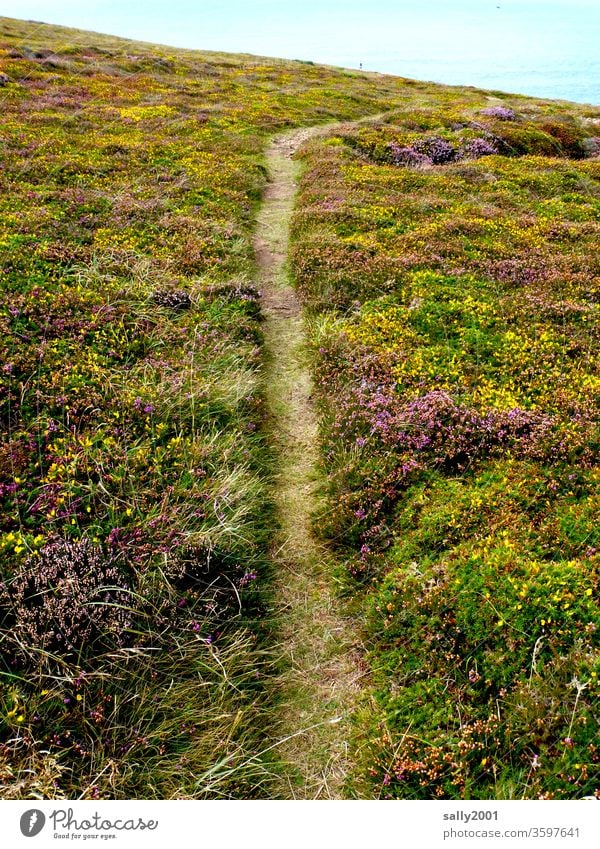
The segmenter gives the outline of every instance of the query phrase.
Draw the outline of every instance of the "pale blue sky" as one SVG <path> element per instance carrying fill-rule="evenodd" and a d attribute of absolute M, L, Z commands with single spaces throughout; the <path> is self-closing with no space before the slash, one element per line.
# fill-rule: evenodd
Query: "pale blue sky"
<path fill-rule="evenodd" d="M 472 84 L 600 102 L 600 0 L 370 0 L 249 0 L 128 0 L 1 0 L 0 9 L 4 15 L 56 23 L 184 47 L 306 59 L 355 68 L 362 62 L 363 68 L 446 82 Z"/>

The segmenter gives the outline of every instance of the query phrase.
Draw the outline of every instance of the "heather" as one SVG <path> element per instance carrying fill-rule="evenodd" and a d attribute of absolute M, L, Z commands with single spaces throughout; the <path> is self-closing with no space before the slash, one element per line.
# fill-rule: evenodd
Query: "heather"
<path fill-rule="evenodd" d="M 316 521 L 343 562 L 339 576 L 355 614 L 364 618 L 371 679 L 355 724 L 355 744 L 362 773 L 377 798 L 579 798 L 600 793 L 598 730 L 598 320 L 600 165 L 597 155 L 600 114 L 597 109 L 468 90 L 427 90 L 418 83 L 412 97 L 374 126 L 345 129 L 305 147 L 305 167 L 294 220 L 293 269 L 309 315 L 314 374 L 321 413 L 321 460 L 328 480 L 329 506 Z"/>
<path fill-rule="evenodd" d="M 218 798 L 264 796 L 273 771 L 264 730 L 271 722 L 263 685 L 274 665 L 264 646 L 264 611 L 271 532 L 270 455 L 264 436 L 261 380 L 262 338 L 251 236 L 266 177 L 262 151 L 271 135 L 290 126 L 358 116 L 390 105 L 403 83 L 386 77 L 374 82 L 354 74 L 299 63 L 178 50 L 4 18 L 0 23 L 1 100 L 0 329 L 0 779 L 3 795 L 12 798 Z"/>

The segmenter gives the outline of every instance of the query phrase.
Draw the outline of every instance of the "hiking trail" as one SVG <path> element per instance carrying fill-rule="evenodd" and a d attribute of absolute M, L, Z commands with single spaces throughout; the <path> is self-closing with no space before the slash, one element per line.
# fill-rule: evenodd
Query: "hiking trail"
<path fill-rule="evenodd" d="M 284 771 L 276 799 L 342 799 L 349 767 L 349 722 L 363 674 L 355 629 L 341 611 L 333 580 L 334 557 L 314 535 L 310 521 L 317 508 L 319 480 L 317 418 L 313 407 L 311 378 L 305 350 L 305 336 L 301 306 L 289 278 L 287 263 L 290 221 L 300 165 L 291 158 L 302 142 L 324 130 L 321 126 L 296 130 L 273 139 L 266 153 L 269 180 L 258 217 L 254 243 L 264 323 L 265 349 L 265 394 L 269 420 L 268 429 L 275 456 L 274 499 L 279 528 L 271 552 L 274 567 L 272 611 L 283 669 L 275 685 L 280 720 L 273 730 Z"/>

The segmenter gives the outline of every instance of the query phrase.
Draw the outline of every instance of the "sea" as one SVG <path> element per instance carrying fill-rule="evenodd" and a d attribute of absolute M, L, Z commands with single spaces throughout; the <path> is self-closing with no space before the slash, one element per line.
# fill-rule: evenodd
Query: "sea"
<path fill-rule="evenodd" d="M 600 105 L 600 0 L 251 0 L 129 0 L 105 0 L 101 3 L 82 3 L 78 0 L 3 0 L 1 13 L 192 49 L 248 53 L 263 56 L 299 59 L 420 79 Z"/>
<path fill-rule="evenodd" d="M 214 49 L 234 50 L 303 59 L 354 68 L 390 73 L 417 79 L 491 89 L 600 105 L 600 0 L 340 0 L 298 0 L 286 4 L 285 0 L 257 0 L 240 7 L 241 15 L 235 15 L 236 0 L 222 0 L 217 4 L 209 3 L 212 12 L 203 18 L 204 35 L 195 42 Z M 213 28 L 220 25 L 218 37 L 213 39 Z"/>
<path fill-rule="evenodd" d="M 467 85 L 546 98 L 555 98 L 600 105 L 600 0 L 440 0 L 404 0 L 363 3 L 370 13 L 366 15 L 350 1 L 345 20 L 339 21 L 339 37 L 327 46 L 315 44 L 312 49 L 322 61 L 425 80 L 450 84 Z M 331 31 L 324 20 L 324 29 Z"/>
<path fill-rule="evenodd" d="M 398 45 L 390 49 L 382 44 L 380 49 L 370 50 L 362 63 L 365 67 L 419 79 L 451 84 L 468 85 L 547 98 L 555 98 L 600 105 L 600 0 L 560 2 L 549 0 L 511 0 L 443 3 L 426 1 L 415 5 L 408 16 L 395 22 L 400 34 Z"/>

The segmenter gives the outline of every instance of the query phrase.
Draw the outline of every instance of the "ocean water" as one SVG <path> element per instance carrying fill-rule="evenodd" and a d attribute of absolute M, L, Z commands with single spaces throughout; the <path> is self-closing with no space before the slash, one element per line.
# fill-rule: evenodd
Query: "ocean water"
<path fill-rule="evenodd" d="M 347 1 L 345 11 L 333 23 L 326 9 L 314 10 L 323 23 L 323 33 L 338 33 L 326 44 L 304 30 L 304 15 L 311 11 L 305 8 L 298 18 L 297 32 L 306 32 L 305 44 L 311 58 L 346 66 L 391 73 L 414 78 L 452 84 L 469 85 L 543 97 L 567 99 L 585 103 L 600 104 L 600 0 L 440 0 L 376 0 L 372 3 Z"/>
<path fill-rule="evenodd" d="M 106 32 L 132 38 L 198 49 L 251 53 L 266 56 L 308 60 L 352 68 L 377 71 L 445 83 L 476 86 L 543 97 L 560 98 L 600 105 L 600 0 L 292 0 L 128 0 L 83 3 L 79 0 L 2 0 L 2 14 Z"/>
<path fill-rule="evenodd" d="M 400 32 L 399 43 L 392 49 L 370 50 L 363 66 L 421 79 L 454 84 L 469 85 L 543 97 L 566 99 L 584 103 L 600 104 L 600 0 L 589 2 L 559 2 L 555 0 L 500 0 L 491 3 L 481 2 L 426 2 L 395 24 Z"/>

